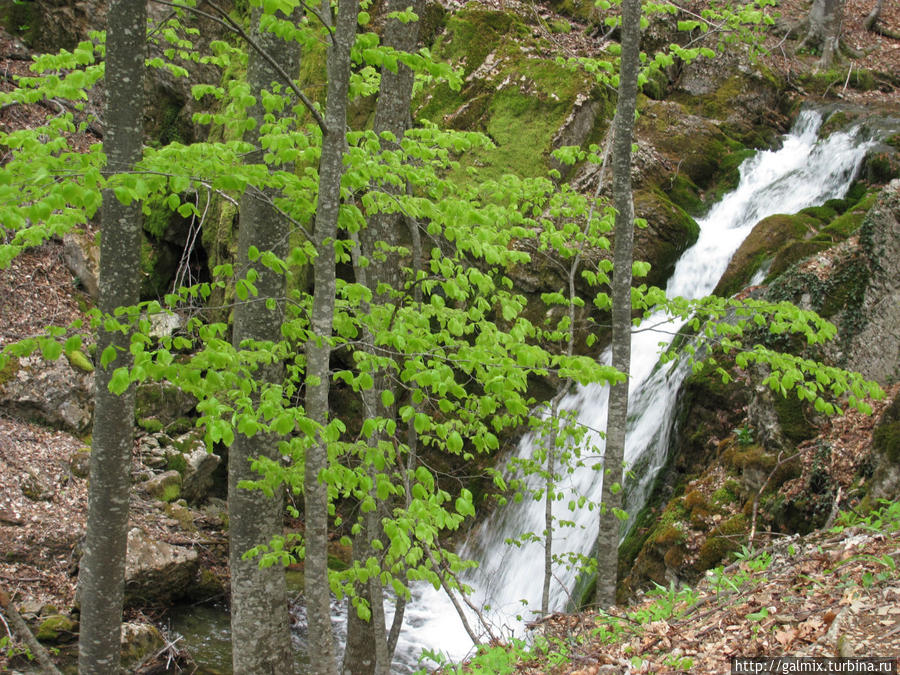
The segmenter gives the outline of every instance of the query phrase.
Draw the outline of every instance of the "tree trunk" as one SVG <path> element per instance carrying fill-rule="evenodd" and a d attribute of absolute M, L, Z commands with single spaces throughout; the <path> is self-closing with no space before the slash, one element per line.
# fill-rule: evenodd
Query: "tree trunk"
<path fill-rule="evenodd" d="M 616 210 L 614 239 L 612 290 L 612 365 L 622 373 L 628 374 L 631 360 L 631 289 L 633 256 L 634 218 L 631 185 L 631 151 L 636 101 L 640 35 L 640 0 L 622 0 L 622 46 L 619 88 L 612 150 L 613 197 Z M 617 554 L 620 522 L 614 513 L 622 507 L 622 491 L 612 489 L 621 483 L 627 421 L 629 385 L 627 379 L 612 386 L 609 399 L 601 514 L 598 540 L 596 602 L 601 608 L 615 604 L 618 561 Z"/>
<path fill-rule="evenodd" d="M 309 632 L 310 674 L 334 675 L 337 670 L 330 612 L 330 595 L 327 564 L 328 488 L 319 475 L 328 467 L 328 446 L 324 431 L 328 423 L 331 343 L 336 291 L 334 246 L 336 239 L 341 194 L 342 160 L 346 145 L 346 116 L 350 69 L 350 51 L 355 39 L 359 0 L 339 0 L 337 19 L 327 57 L 327 94 L 322 152 L 320 160 L 318 200 L 314 238 L 317 255 L 314 265 L 314 295 L 311 322 L 311 335 L 307 345 L 307 373 L 305 405 L 307 414 L 320 428 L 307 453 L 305 468 L 305 587 Z"/>
<path fill-rule="evenodd" d="M 385 622 L 384 593 L 380 578 L 376 575 L 370 578 L 366 588 L 357 591 L 370 602 L 371 617 L 368 623 L 359 618 L 353 607 L 348 608 L 348 634 L 343 670 L 346 675 L 388 675 L 392 658 Z M 377 293 L 379 285 L 384 284 L 392 290 L 399 286 L 400 261 L 395 249 L 400 243 L 401 213 L 377 213 L 369 221 L 359 236 L 360 252 L 370 261 L 367 268 L 356 267 L 357 280 L 373 291 L 372 306 L 377 307 L 391 302 L 390 292 Z M 379 134 L 388 130 L 399 141 L 408 127 L 414 75 L 408 67 L 399 63 L 396 74 L 383 67 L 372 130 Z M 397 397 L 389 372 L 377 370 L 373 373 L 374 387 L 362 393 L 365 417 L 395 418 L 394 406 L 383 406 L 380 392 L 389 391 Z M 387 19 L 382 43 L 399 51 L 412 52 L 418 41 L 419 21 L 404 24 L 395 19 Z M 369 543 L 382 536 L 380 515 L 377 511 L 364 514 L 362 536 L 355 539 L 353 545 L 354 559 L 363 564 L 374 551 Z M 402 11 L 410 5 L 404 0 L 389 0 L 384 12 Z M 364 330 L 363 348 L 374 355 L 375 340 L 371 330 Z M 404 189 L 388 183 L 377 187 L 389 192 L 399 193 Z M 377 443 L 388 440 L 383 433 L 378 432 L 368 442 Z M 381 140 L 384 149 L 396 149 L 399 144 Z M 414 6 L 414 11 L 420 12 L 421 1 Z"/>
<path fill-rule="evenodd" d="M 843 18 L 843 8 L 844 0 L 814 0 L 809 13 L 807 34 L 800 46 L 820 50 L 821 56 L 818 64 L 821 69 L 827 69 L 831 67 L 835 54 L 839 51 L 841 26 Z"/>
<path fill-rule="evenodd" d="M 278 438 L 275 434 L 256 434 L 251 438 L 237 432 L 229 454 L 228 493 L 231 594 L 232 660 L 235 673 L 294 673 L 284 570 L 279 564 L 260 569 L 257 559 L 242 560 L 243 554 L 252 547 L 269 542 L 275 536 L 282 534 L 283 496 L 279 490 L 272 498 L 261 491 L 238 488 L 239 482 L 259 478 L 250 466 L 253 458 L 262 456 L 279 461 Z M 250 245 L 263 252 L 270 251 L 283 260 L 287 255 L 291 224 L 266 201 L 246 191 L 240 202 L 238 260 L 243 276 L 252 268 L 257 274 L 256 285 L 258 296 L 251 301 L 237 304 L 234 311 L 233 344 L 238 348 L 244 340 L 277 342 L 281 340 L 281 325 L 284 318 L 285 276 L 247 258 Z M 247 111 L 258 124 L 244 136 L 256 149 L 246 158 L 250 164 L 264 161 L 259 138 L 265 114 L 260 95 L 281 79 L 269 62 L 253 51 L 249 57 L 247 80 L 257 103 Z M 294 76 L 299 70 L 300 45 L 294 41 L 285 41 L 269 32 L 260 33 L 258 29 L 261 10 L 253 13 L 254 39 L 289 75 Z M 258 388 L 252 395 L 254 409 L 258 404 L 261 389 L 268 385 L 281 385 L 284 366 L 278 361 L 259 366 L 254 379 Z M 266 298 L 275 299 L 275 309 L 267 309 Z M 265 195 L 270 202 L 277 194 L 268 188 Z M 288 165 L 275 168 L 292 171 L 293 167 Z"/>
<path fill-rule="evenodd" d="M 134 388 L 130 386 L 121 396 L 110 393 L 109 384 L 115 368 L 131 368 L 130 331 L 107 332 L 101 327 L 98 332 L 98 353 L 103 354 L 110 346 L 116 350 L 116 358 L 105 366 L 99 364 L 95 377 L 95 402 L 91 458 L 87 525 L 79 576 L 80 616 L 79 671 L 84 674 L 105 674 L 119 671 L 120 642 L 130 485 L 129 474 L 133 442 Z M 143 85 L 146 25 L 146 6 L 144 2 L 114 0 L 110 5 L 107 17 L 106 70 L 106 135 L 104 141 L 108 174 L 131 171 L 142 155 Z M 139 300 L 139 266 L 142 220 L 141 204 L 135 200 L 126 206 L 118 201 L 111 190 L 103 190 L 99 309 L 106 316 L 111 316 L 117 307 L 135 305 Z"/>

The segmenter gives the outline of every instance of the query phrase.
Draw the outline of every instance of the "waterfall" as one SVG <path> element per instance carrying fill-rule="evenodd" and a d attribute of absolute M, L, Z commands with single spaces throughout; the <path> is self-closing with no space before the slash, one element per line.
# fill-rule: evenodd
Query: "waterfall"
<path fill-rule="evenodd" d="M 738 247 L 759 220 L 777 213 L 790 213 L 843 196 L 853 180 L 869 145 L 857 131 L 835 133 L 823 140 L 817 136 L 822 117 L 814 111 L 804 111 L 777 150 L 759 152 L 740 165 L 740 183 L 701 219 L 699 239 L 680 259 L 667 286 L 668 297 L 700 298 L 711 293 Z M 532 619 L 540 604 L 544 556 L 541 544 L 509 546 L 504 541 L 530 531 L 540 536 L 544 528 L 544 503 L 527 499 L 501 507 L 473 531 L 460 553 L 481 563 L 463 579 L 473 589 L 472 600 L 501 632 L 521 632 L 522 620 Z M 641 507 L 659 469 L 664 465 L 674 422 L 675 399 L 689 368 L 671 364 L 658 365 L 659 353 L 672 339 L 682 325 L 659 312 L 641 323 L 652 328 L 632 335 L 631 393 L 626 458 L 628 467 L 640 467 L 636 483 L 630 490 L 627 506 L 632 514 Z M 407 609 L 407 625 L 394 668 L 414 666 L 409 657 L 424 647 L 459 660 L 473 646 L 444 594 L 429 587 L 419 587 Z M 554 503 L 555 515 L 575 523 L 554 532 L 554 553 L 590 555 L 596 535 L 596 511 L 565 509 L 570 499 L 581 495 L 599 503 L 603 476 L 587 463 L 566 476 L 557 487 L 567 495 Z M 568 395 L 560 404 L 588 428 L 585 454 L 602 455 L 603 441 L 597 432 L 606 429 L 607 386 L 589 384 Z M 557 567 L 551 593 L 551 610 L 564 609 L 579 570 Z M 535 438 L 528 434 L 519 444 L 515 456 L 528 459 L 535 452 Z"/>

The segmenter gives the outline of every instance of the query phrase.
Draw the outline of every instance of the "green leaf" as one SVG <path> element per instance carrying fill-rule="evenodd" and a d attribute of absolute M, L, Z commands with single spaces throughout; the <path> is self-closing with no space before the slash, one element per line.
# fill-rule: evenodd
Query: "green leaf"
<path fill-rule="evenodd" d="M 462 449 L 463 445 L 463 441 L 461 435 L 457 431 L 453 431 L 448 437 L 447 442 L 447 446 L 449 451 L 457 455 Z"/>
<path fill-rule="evenodd" d="M 386 408 L 390 408 L 394 404 L 395 398 L 393 392 L 389 390 L 384 390 L 381 394 L 382 407 Z"/>
<path fill-rule="evenodd" d="M 105 368 L 111 363 L 115 360 L 117 354 L 116 347 L 110 345 L 105 348 L 101 354 L 100 362 L 102 367 Z"/>
<path fill-rule="evenodd" d="M 123 367 L 120 367 L 115 370 L 109 382 L 109 390 L 116 395 L 120 395 L 126 391 L 130 385 L 131 381 L 128 369 Z"/>

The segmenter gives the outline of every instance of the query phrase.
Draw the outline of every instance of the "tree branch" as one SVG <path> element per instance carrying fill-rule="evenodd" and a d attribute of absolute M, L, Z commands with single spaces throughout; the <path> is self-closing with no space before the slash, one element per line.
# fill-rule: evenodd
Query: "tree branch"
<path fill-rule="evenodd" d="M 322 132 L 326 131 L 325 121 L 321 114 L 312 102 L 297 86 L 293 80 L 273 58 L 238 24 L 223 10 L 209 0 L 204 0 L 207 5 L 217 12 L 219 16 L 197 9 L 166 0 L 151 0 L 155 3 L 188 11 L 213 21 L 237 34 L 246 41 L 248 45 L 276 71 L 285 83 L 310 112 Z"/>
<path fill-rule="evenodd" d="M 4 591 L 0 590 L 0 607 L 7 615 L 10 619 L 15 629 L 40 664 L 44 672 L 50 675 L 62 675 L 50 659 L 47 650 L 37 641 L 27 624 L 16 609 L 13 603 L 9 597 Z"/>

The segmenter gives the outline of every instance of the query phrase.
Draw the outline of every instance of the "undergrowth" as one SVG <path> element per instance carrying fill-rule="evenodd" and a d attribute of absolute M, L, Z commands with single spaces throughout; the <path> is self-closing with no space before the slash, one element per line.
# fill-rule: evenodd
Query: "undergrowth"
<path fill-rule="evenodd" d="M 475 656 L 462 664 L 453 664 L 441 653 L 425 651 L 422 656 L 439 664 L 439 671 L 421 669 L 416 673 L 437 672 L 450 675 L 498 675 L 517 672 L 518 668 L 540 663 L 547 668 L 570 662 L 586 646 L 618 643 L 642 634 L 649 625 L 656 622 L 683 619 L 705 603 L 696 590 L 686 586 L 678 587 L 674 583 L 667 587 L 656 584 L 646 595 L 654 600 L 618 614 L 598 611 L 589 629 L 584 629 L 584 622 L 564 636 L 537 634 L 530 640 L 512 638 L 501 644 L 479 645 Z M 755 550 L 745 546 L 732 554 L 734 564 L 721 565 L 707 572 L 706 583 L 713 592 L 715 602 L 728 604 L 731 598 L 739 598 L 754 587 L 769 581 L 765 574 L 774 559 L 767 550 Z M 897 565 L 891 557 L 861 554 L 840 562 L 833 571 L 838 575 L 839 585 L 859 584 L 866 588 L 892 578 L 897 572 Z M 849 511 L 841 512 L 830 532 L 839 533 L 850 527 L 870 532 L 889 534 L 900 530 L 900 503 L 881 500 L 877 508 L 866 514 Z M 841 567 L 858 558 L 870 559 L 878 564 L 878 571 L 866 572 L 858 581 L 840 575 Z M 688 671 L 694 663 L 689 657 L 670 655 L 664 661 L 669 667 Z M 757 612 L 746 615 L 747 622 L 754 622 L 757 629 L 769 611 L 764 608 Z M 643 658 L 635 654 L 632 658 L 634 667 L 640 667 Z M 792 557 L 797 551 L 791 544 L 787 550 Z"/>

